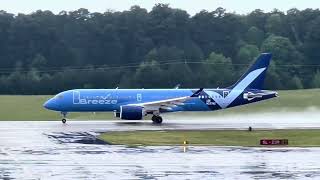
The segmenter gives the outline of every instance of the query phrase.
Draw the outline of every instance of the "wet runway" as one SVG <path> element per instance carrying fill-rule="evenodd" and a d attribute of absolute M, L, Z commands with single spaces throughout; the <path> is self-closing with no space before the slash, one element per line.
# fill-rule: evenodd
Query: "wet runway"
<path fill-rule="evenodd" d="M 265 179 L 276 178 L 297 179 L 320 178 L 320 148 L 253 148 L 231 147 L 189 147 L 186 153 L 182 147 L 129 147 L 108 145 L 95 138 L 100 132 L 130 130 L 189 129 L 241 129 L 253 124 L 255 128 L 320 128 L 320 124 L 315 119 L 307 122 L 265 121 L 248 122 L 239 120 L 235 122 L 227 118 L 222 121 L 203 120 L 199 121 L 191 120 L 171 120 L 160 126 L 152 124 L 148 121 L 132 123 L 120 121 L 71 121 L 65 125 L 58 122 L 0 122 L 0 179 L 204 179 Z"/>

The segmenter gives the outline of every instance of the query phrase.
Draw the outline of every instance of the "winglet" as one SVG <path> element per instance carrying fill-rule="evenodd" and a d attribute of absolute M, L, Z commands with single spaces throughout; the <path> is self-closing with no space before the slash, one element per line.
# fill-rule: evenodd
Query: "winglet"
<path fill-rule="evenodd" d="M 205 88 L 201 88 L 198 90 L 192 95 L 189 97 L 198 97 L 203 90 Z"/>

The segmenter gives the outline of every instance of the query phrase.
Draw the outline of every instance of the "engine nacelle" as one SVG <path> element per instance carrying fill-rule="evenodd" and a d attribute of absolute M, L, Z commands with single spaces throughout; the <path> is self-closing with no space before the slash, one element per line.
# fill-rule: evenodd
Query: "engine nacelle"
<path fill-rule="evenodd" d="M 127 106 L 121 106 L 120 109 L 120 119 L 127 120 L 139 120 L 143 119 L 143 117 L 145 114 L 143 107 L 137 106 L 129 106 L 125 105 Z"/>
<path fill-rule="evenodd" d="M 263 94 L 261 93 L 257 93 L 247 92 L 249 93 L 244 93 L 243 96 L 243 98 L 249 100 L 250 101 L 256 98 L 262 98 L 263 96 Z"/>

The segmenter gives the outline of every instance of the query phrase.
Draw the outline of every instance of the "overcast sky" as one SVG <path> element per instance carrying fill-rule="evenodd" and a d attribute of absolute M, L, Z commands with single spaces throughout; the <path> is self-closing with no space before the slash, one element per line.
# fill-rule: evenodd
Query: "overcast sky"
<path fill-rule="evenodd" d="M 157 3 L 169 3 L 171 7 L 187 10 L 189 14 L 193 15 L 201 10 L 205 9 L 209 11 L 215 10 L 218 7 L 223 7 L 229 12 L 236 12 L 241 14 L 245 14 L 255 9 L 261 9 L 268 12 L 276 8 L 283 11 L 293 8 L 303 9 L 310 8 L 320 8 L 320 0 L 0 0 L 0 9 L 4 10 L 10 13 L 30 13 L 40 9 L 43 10 L 50 10 L 57 13 L 63 10 L 69 11 L 84 8 L 88 9 L 92 12 L 104 12 L 109 9 L 119 11 L 128 10 L 133 5 L 138 5 L 149 10 Z"/>

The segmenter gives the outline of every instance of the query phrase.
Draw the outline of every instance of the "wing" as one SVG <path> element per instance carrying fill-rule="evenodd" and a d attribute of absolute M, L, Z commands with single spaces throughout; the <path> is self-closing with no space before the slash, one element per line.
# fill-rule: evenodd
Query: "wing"
<path fill-rule="evenodd" d="M 184 105 L 183 101 L 184 102 L 192 97 L 189 96 L 185 96 L 187 97 L 182 97 L 169 99 L 157 101 L 145 102 L 146 103 L 131 104 L 129 105 L 135 106 L 139 106 L 144 107 L 146 111 L 159 111 L 161 109 L 168 110 L 172 110 L 173 107 L 177 107 L 179 105 Z"/>
<path fill-rule="evenodd" d="M 200 89 L 192 95 L 191 96 L 187 96 L 175 98 L 162 100 L 157 101 L 153 101 L 141 103 L 135 104 L 130 104 L 128 105 L 135 106 L 139 106 L 144 107 L 146 111 L 150 112 L 155 111 L 159 111 L 160 109 L 167 110 L 173 110 L 171 109 L 180 105 L 184 105 L 184 102 L 188 100 L 198 96 L 201 92 L 204 89 L 202 88 Z"/>

